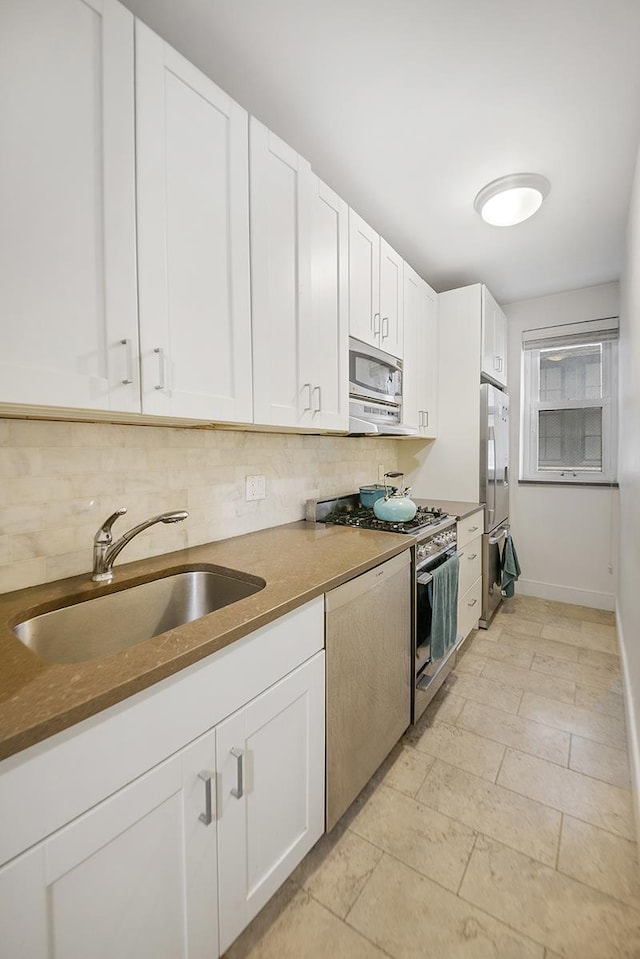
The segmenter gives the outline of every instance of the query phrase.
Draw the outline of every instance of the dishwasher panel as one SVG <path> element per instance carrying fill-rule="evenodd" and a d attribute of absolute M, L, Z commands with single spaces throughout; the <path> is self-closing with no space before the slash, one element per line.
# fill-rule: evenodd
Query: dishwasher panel
<path fill-rule="evenodd" d="M 327 782 L 326 829 L 331 830 L 371 777 L 410 724 L 412 675 L 411 644 L 411 577 L 410 556 L 408 550 L 378 567 L 327 593 L 325 599 L 327 691 Z"/>

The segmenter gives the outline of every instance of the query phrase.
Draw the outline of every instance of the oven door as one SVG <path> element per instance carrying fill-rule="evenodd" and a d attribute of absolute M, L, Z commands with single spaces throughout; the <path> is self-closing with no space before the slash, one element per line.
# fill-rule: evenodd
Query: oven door
<path fill-rule="evenodd" d="M 432 572 L 456 554 L 456 545 L 452 547 L 420 568 L 416 575 L 416 630 L 415 667 L 416 679 L 424 674 L 431 675 L 438 669 L 439 660 L 433 661 L 431 653 L 432 594 Z"/>

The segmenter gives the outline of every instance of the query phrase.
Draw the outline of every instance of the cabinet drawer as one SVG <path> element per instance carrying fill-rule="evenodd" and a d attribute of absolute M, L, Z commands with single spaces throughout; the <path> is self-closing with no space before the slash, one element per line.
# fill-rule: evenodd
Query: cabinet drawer
<path fill-rule="evenodd" d="M 458 549 L 462 549 L 469 543 L 478 536 L 481 536 L 484 531 L 484 509 L 481 509 L 457 523 L 457 543 Z"/>
<path fill-rule="evenodd" d="M 464 638 L 468 635 L 471 630 L 476 627 L 480 615 L 482 602 L 482 576 L 460 597 L 458 604 L 458 623 L 457 632 Z"/>
<path fill-rule="evenodd" d="M 460 554 L 459 561 L 459 582 L 458 595 L 462 597 L 481 575 L 482 569 L 482 537 L 478 536 L 470 542 L 463 548 L 459 550 Z"/>

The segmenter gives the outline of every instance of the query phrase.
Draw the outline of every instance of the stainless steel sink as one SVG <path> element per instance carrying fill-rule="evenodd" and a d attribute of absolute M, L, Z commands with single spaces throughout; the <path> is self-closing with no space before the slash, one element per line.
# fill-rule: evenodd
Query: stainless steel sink
<path fill-rule="evenodd" d="M 170 571 L 155 579 L 96 597 L 85 598 L 36 615 L 14 625 L 13 630 L 20 641 L 45 661 L 52 663 L 81 662 L 104 657 L 128 648 L 236 602 L 261 590 L 266 584 L 263 579 L 234 570 L 201 564 L 176 571 Z"/>

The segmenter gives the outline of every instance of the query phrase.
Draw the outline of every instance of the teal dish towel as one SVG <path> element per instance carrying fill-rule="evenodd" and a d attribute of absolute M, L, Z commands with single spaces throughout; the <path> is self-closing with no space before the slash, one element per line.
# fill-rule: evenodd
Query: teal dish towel
<path fill-rule="evenodd" d="M 450 647 L 455 644 L 457 632 L 457 604 L 458 594 L 459 560 L 455 555 L 433 571 L 432 590 L 431 657 L 432 661 L 440 659 Z"/>
<path fill-rule="evenodd" d="M 521 573 L 521 569 L 511 534 L 507 534 L 503 555 L 501 581 L 501 593 L 503 597 L 510 598 L 514 596 L 515 588 L 515 584 Z"/>

